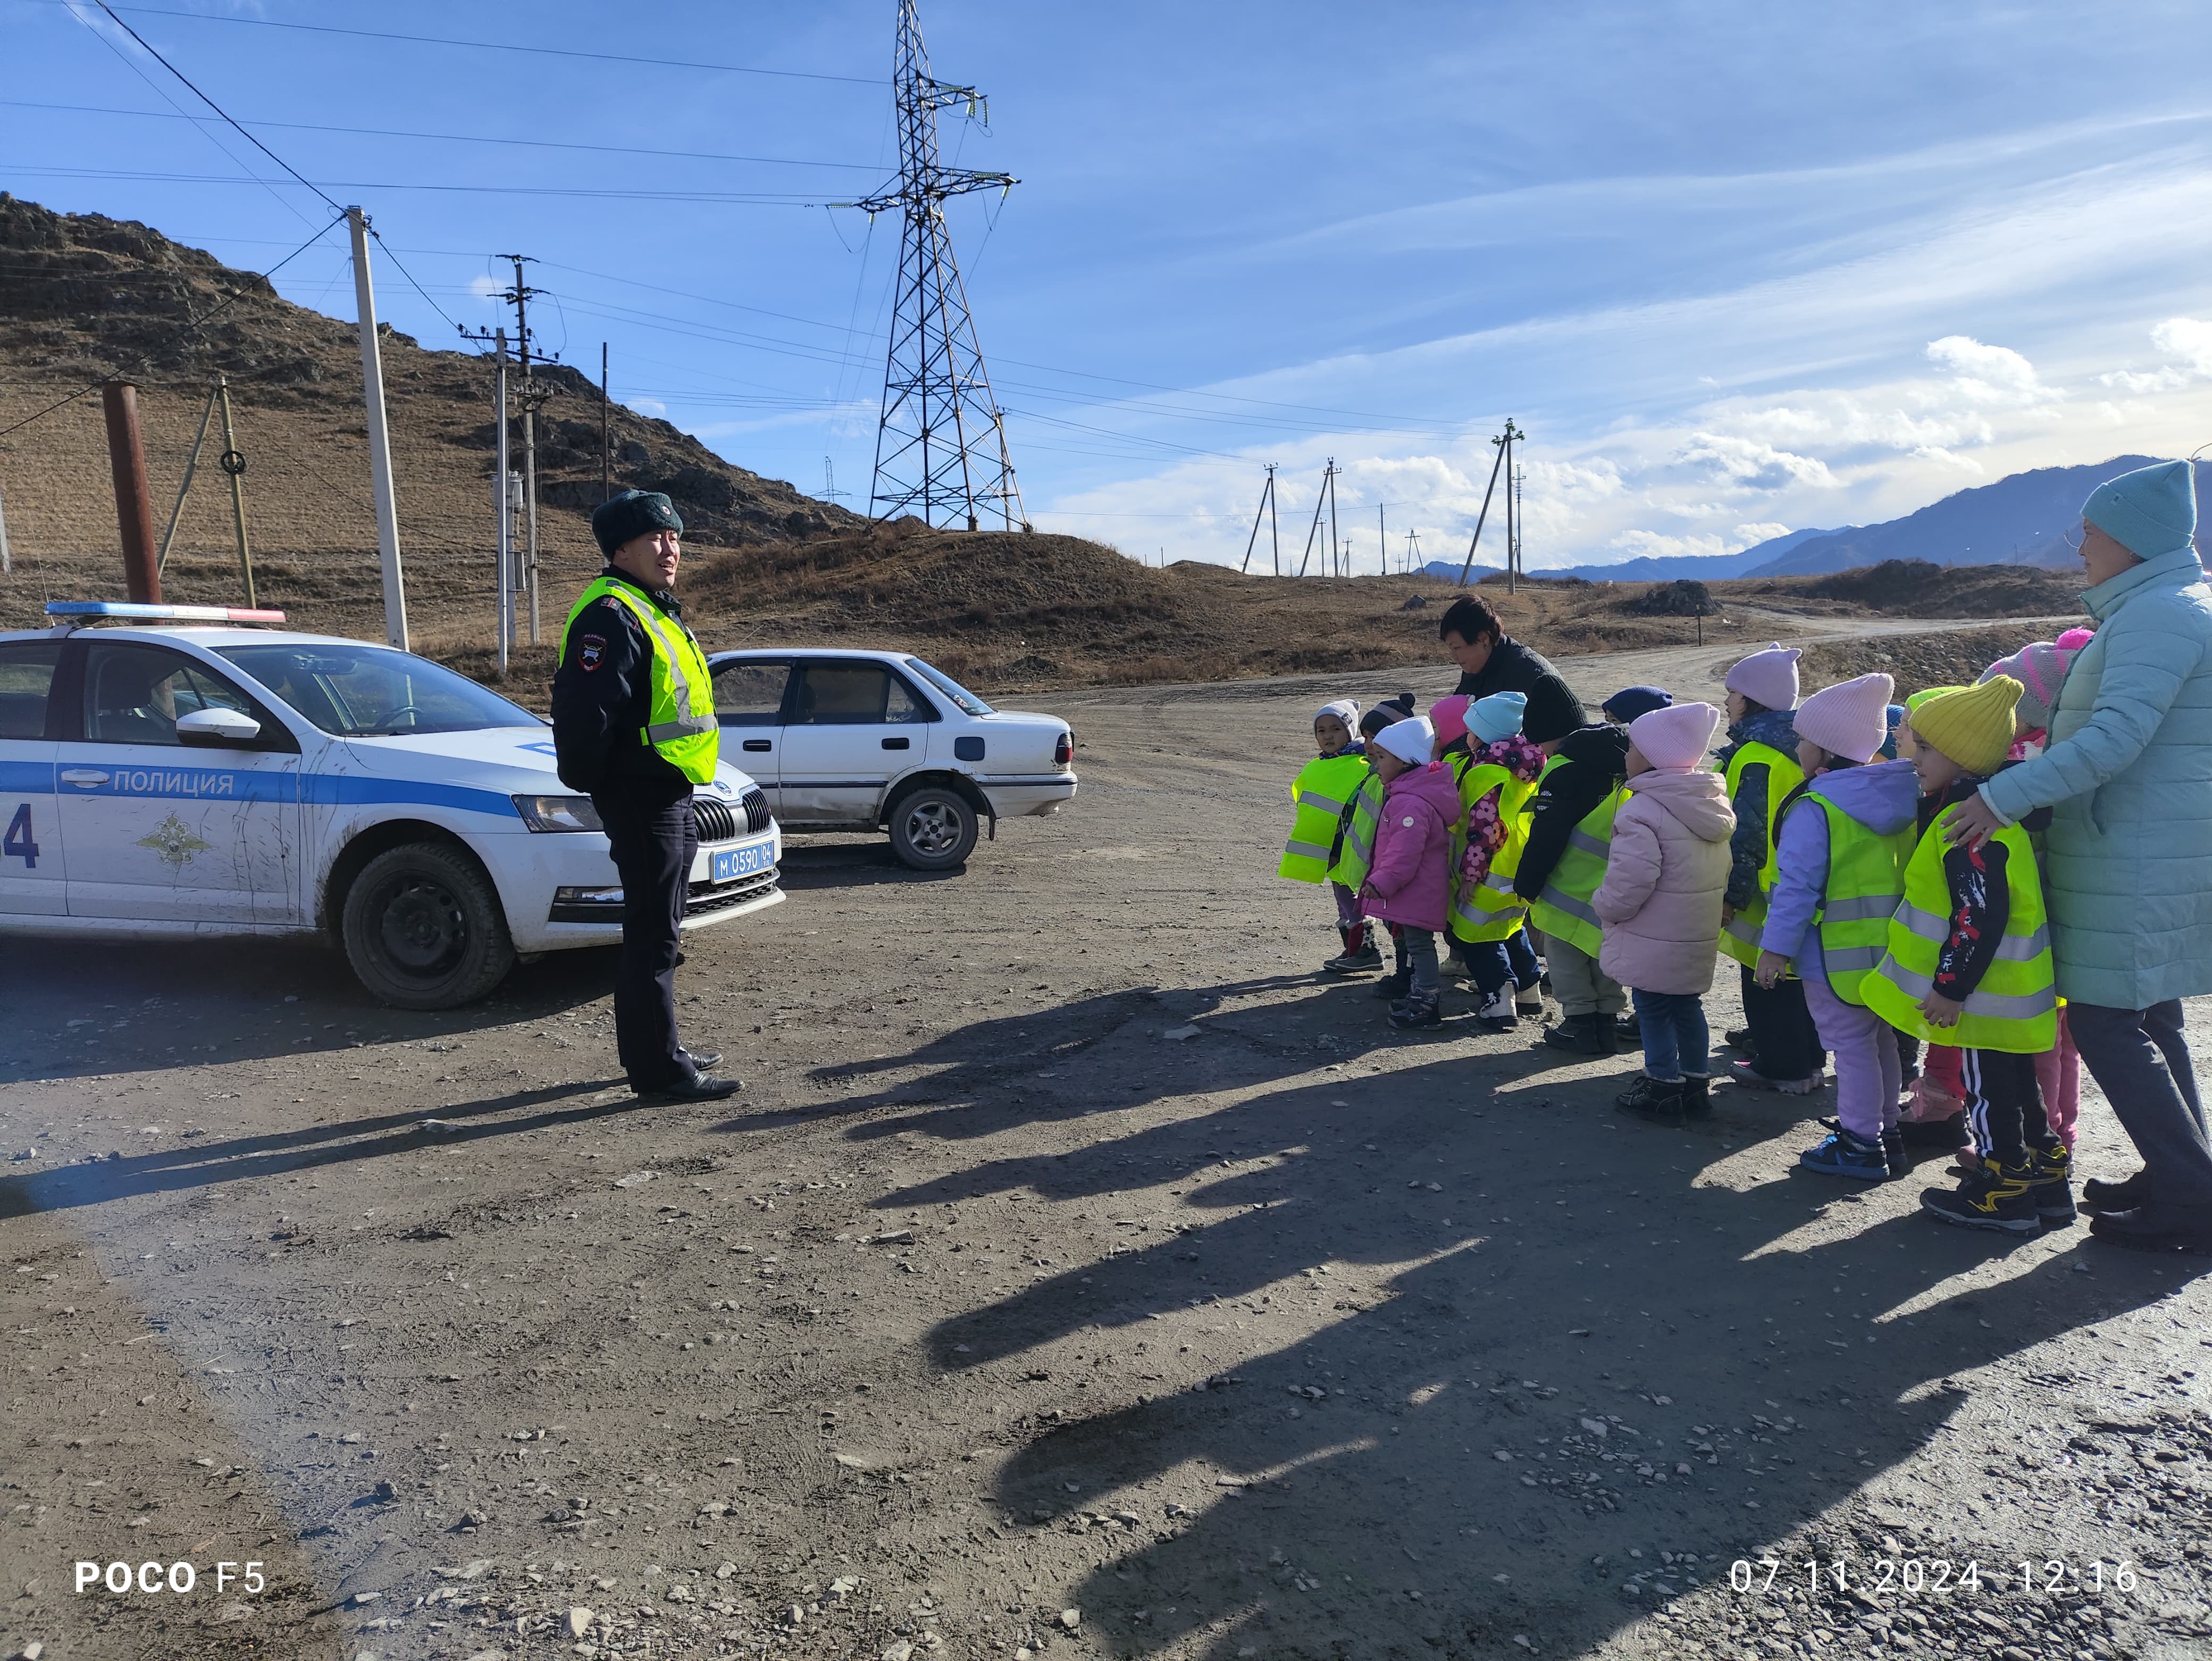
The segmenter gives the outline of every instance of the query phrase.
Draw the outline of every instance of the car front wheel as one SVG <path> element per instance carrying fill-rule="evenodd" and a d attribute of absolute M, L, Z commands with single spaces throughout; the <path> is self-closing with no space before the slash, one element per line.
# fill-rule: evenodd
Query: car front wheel
<path fill-rule="evenodd" d="M 398 1007 L 422 1010 L 444 1009 L 470 1003 L 490 993 L 514 965 L 515 956 L 501 906 L 489 880 L 467 855 L 432 843 L 414 843 L 390 849 L 368 861 L 346 893 L 340 930 L 349 964 L 362 984 L 380 1001 Z"/>
<path fill-rule="evenodd" d="M 958 791 L 941 787 L 923 787 L 909 793 L 895 804 L 890 817 L 890 831 L 895 856 L 910 867 L 927 873 L 954 869 L 963 864 L 975 845 L 979 830 L 976 811 Z"/>

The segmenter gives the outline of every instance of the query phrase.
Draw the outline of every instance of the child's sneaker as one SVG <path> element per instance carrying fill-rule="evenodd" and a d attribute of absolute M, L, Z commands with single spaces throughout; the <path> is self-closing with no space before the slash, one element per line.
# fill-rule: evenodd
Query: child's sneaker
<path fill-rule="evenodd" d="M 2049 1147 L 2035 1147 L 2029 1149 L 2029 1193 L 2041 1226 L 2047 1228 L 2069 1226 L 2078 1215 L 2071 1184 L 2070 1151 L 2060 1143 Z"/>
<path fill-rule="evenodd" d="M 1615 1098 L 1616 1110 L 1634 1116 L 1664 1123 L 1680 1123 L 1685 1116 L 1684 1080 L 1662 1080 L 1640 1074 L 1631 1087 Z"/>
<path fill-rule="evenodd" d="M 1394 1004 L 1389 1013 L 1389 1019 L 1393 1025 L 1403 1029 L 1436 1028 L 1441 1025 L 1438 998 L 1435 993 L 1424 995 L 1410 995 L 1401 1002 Z"/>
<path fill-rule="evenodd" d="M 1410 994 L 1412 983 L 1412 972 L 1410 969 L 1402 969 L 1386 975 L 1375 984 L 1372 995 L 1394 1001 L 1401 1001 Z"/>
<path fill-rule="evenodd" d="M 1839 1129 L 1826 1137 L 1822 1143 L 1800 1155 L 1799 1165 L 1808 1171 L 1862 1182 L 1876 1183 L 1887 1180 L 1891 1175 L 1881 1141 L 1865 1140 L 1848 1129 Z"/>
<path fill-rule="evenodd" d="M 1791 1096 L 1810 1095 L 1819 1091 L 1825 1082 L 1825 1074 L 1819 1070 L 1802 1080 L 1778 1080 L 1769 1078 L 1748 1062 L 1735 1062 L 1729 1064 L 1728 1075 L 1739 1087 L 1775 1092 Z"/>
<path fill-rule="evenodd" d="M 1747 1028 L 1727 1030 L 1723 1034 L 1723 1042 L 1729 1047 L 1747 1056 L 1755 1054 L 1753 1030 Z"/>
<path fill-rule="evenodd" d="M 1885 1159 L 1893 1178 L 1901 1178 L 1910 1174 L 1912 1168 L 1906 1149 L 1901 1129 L 1893 1127 L 1883 1131 L 1881 1139 Z"/>
<path fill-rule="evenodd" d="M 1514 1030 L 1518 1023 L 1516 1004 L 1510 985 L 1502 985 L 1480 1005 L 1476 1013 L 1477 1023 L 1484 1031 L 1500 1033 Z"/>
<path fill-rule="evenodd" d="M 1326 972 L 1342 975 L 1362 973 L 1382 967 L 1383 959 L 1378 949 L 1370 941 L 1357 952 L 1349 950 L 1325 962 L 1322 967 Z"/>
<path fill-rule="evenodd" d="M 1616 1029 L 1612 1017 L 1599 1012 L 1573 1016 L 1564 1016 L 1559 1024 L 1544 1031 L 1541 1042 L 1551 1047 L 1581 1055 L 1612 1055 L 1617 1053 Z"/>
<path fill-rule="evenodd" d="M 1708 1075 L 1686 1074 L 1682 1081 L 1682 1110 L 1686 1118 L 1700 1118 L 1709 1116 L 1712 1110 L 1710 1092 L 1710 1079 Z"/>
<path fill-rule="evenodd" d="M 1517 1014 L 1537 1018 L 1543 1016 L 1546 1006 L 1540 978 L 1514 988 L 1514 1005 Z"/>
<path fill-rule="evenodd" d="M 2026 1161 L 2010 1167 L 1986 1161 L 1951 1190 L 1929 1189 L 1921 1195 L 1921 1207 L 1943 1221 L 1965 1227 L 2018 1234 L 2034 1234 L 2040 1227 L 2037 1205 L 2030 1192 L 2030 1167 Z"/>

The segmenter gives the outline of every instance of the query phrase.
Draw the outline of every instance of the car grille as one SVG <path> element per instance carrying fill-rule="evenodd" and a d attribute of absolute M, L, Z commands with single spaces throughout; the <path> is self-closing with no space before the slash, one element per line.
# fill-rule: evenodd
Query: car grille
<path fill-rule="evenodd" d="M 702 884 L 692 885 L 686 899 L 686 913 L 695 916 L 716 911 L 762 897 L 775 890 L 779 880 L 774 869 L 754 874 L 732 884 L 716 889 Z"/>
<path fill-rule="evenodd" d="M 740 826 L 736 810 L 715 796 L 695 795 L 693 802 L 697 838 L 702 843 L 720 843 L 762 833 L 770 828 L 771 814 L 764 793 L 757 787 L 747 790 L 738 805 L 744 813 L 744 824 Z"/>

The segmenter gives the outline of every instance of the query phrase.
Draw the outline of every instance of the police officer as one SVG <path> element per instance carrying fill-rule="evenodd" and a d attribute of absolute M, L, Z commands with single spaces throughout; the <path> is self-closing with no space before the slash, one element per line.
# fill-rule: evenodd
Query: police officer
<path fill-rule="evenodd" d="M 682 522 L 666 495 L 627 490 L 603 503 L 592 514 L 592 527 L 608 563 L 568 614 L 552 693 L 554 739 L 562 782 L 589 794 L 606 834 L 624 895 L 623 940 L 614 996 L 618 1056 L 639 1096 L 676 1100 L 712 1100 L 732 1095 L 740 1084 L 709 1074 L 720 1056 L 687 1054 L 678 1040 L 673 999 L 674 973 L 697 837 L 691 799 L 694 786 L 714 778 L 719 742 L 708 668 L 672 591 L 681 557 Z"/>

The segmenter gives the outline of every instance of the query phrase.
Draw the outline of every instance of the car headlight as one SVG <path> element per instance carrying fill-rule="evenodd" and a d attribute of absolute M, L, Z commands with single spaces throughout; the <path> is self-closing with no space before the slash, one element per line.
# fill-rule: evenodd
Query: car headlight
<path fill-rule="evenodd" d="M 518 812 L 530 830 L 536 832 L 574 832 L 603 830 L 603 824 L 588 795 L 516 795 L 511 797 Z"/>

